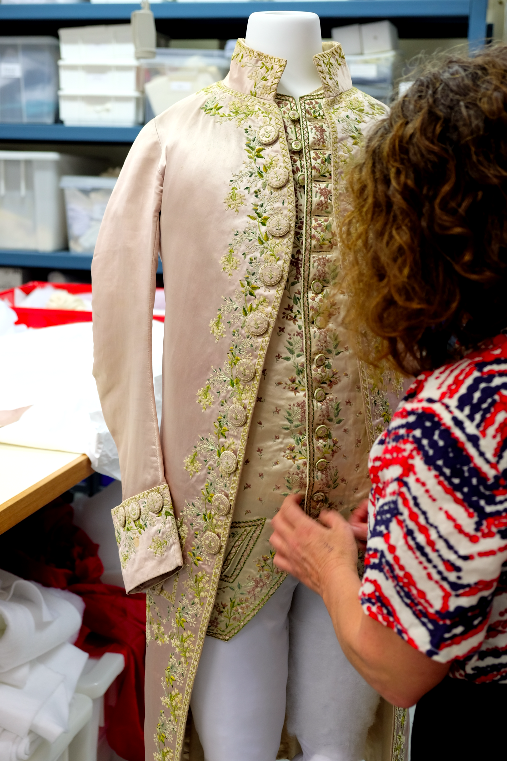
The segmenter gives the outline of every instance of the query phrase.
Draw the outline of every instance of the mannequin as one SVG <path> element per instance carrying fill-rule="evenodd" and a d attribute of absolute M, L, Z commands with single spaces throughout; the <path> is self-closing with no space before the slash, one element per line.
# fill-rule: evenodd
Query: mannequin
<path fill-rule="evenodd" d="M 313 61 L 313 56 L 322 52 L 322 43 L 319 17 L 315 13 L 288 11 L 269 11 L 250 14 L 248 22 L 245 41 L 248 46 L 261 52 L 288 60 L 287 64 L 278 86 L 278 92 L 298 99 L 302 95 L 310 93 L 321 87 L 321 81 Z"/>

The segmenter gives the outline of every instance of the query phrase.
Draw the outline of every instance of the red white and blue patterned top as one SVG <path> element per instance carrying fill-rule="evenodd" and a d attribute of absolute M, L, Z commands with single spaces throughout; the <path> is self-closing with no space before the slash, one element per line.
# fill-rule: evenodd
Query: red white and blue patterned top
<path fill-rule="evenodd" d="M 387 428 L 371 451 L 369 468 L 373 486 L 370 501 L 366 567 L 359 598 L 366 614 L 389 627 L 419 651 L 442 663 L 453 661 L 449 675 L 481 683 L 494 681 L 507 683 L 507 336 L 501 334 L 465 359 L 417 377 Z"/>

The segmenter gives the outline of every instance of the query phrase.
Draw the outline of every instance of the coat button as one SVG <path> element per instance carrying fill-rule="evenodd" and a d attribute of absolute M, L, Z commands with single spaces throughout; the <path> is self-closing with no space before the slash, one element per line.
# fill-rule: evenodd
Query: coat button
<path fill-rule="evenodd" d="M 134 521 L 138 520 L 141 514 L 141 506 L 139 502 L 140 501 L 135 501 L 130 504 L 129 510 L 130 518 Z"/>
<path fill-rule="evenodd" d="M 296 121 L 300 119 L 300 116 L 297 110 L 294 109 L 294 110 L 289 111 L 289 117 L 292 121 Z"/>
<path fill-rule="evenodd" d="M 220 469 L 225 475 L 230 475 L 236 471 L 237 465 L 237 457 L 233 452 L 229 451 L 224 451 L 221 455 L 219 459 L 219 465 Z"/>
<path fill-rule="evenodd" d="M 326 501 L 326 495 L 322 492 L 317 492 L 312 495 L 312 501 L 318 503 L 322 503 Z"/>
<path fill-rule="evenodd" d="M 202 543 L 205 549 L 209 554 L 214 555 L 218 554 L 220 550 L 221 546 L 221 542 L 219 536 L 212 532 L 208 531 L 203 535 L 202 539 Z"/>
<path fill-rule="evenodd" d="M 240 427 L 244 425 L 247 419 L 247 414 L 245 409 L 241 405 L 237 404 L 232 404 L 228 409 L 228 420 L 230 424 L 236 427 Z"/>
<path fill-rule="evenodd" d="M 325 355 L 321 353 L 321 354 L 316 355 L 315 359 L 314 360 L 315 364 L 317 367 L 321 367 L 326 363 L 326 359 Z"/>
<path fill-rule="evenodd" d="M 236 378 L 243 382 L 248 382 L 252 381 L 255 376 L 256 372 L 256 365 L 254 359 L 244 359 L 240 360 L 236 366 L 235 372 Z"/>
<path fill-rule="evenodd" d="M 313 280 L 311 284 L 311 288 L 314 294 L 318 294 L 322 293 L 324 287 L 322 283 L 318 280 Z"/>
<path fill-rule="evenodd" d="M 316 428 L 315 432 L 315 436 L 318 438 L 325 438 L 329 435 L 330 431 L 328 427 L 324 425 L 320 425 Z"/>
<path fill-rule="evenodd" d="M 287 168 L 283 166 L 276 166 L 268 171 L 267 176 L 267 181 L 270 186 L 274 188 L 280 188 L 286 185 L 289 178 L 289 172 Z"/>
<path fill-rule="evenodd" d="M 314 399 L 318 402 L 323 402 L 326 397 L 326 395 L 323 389 L 321 388 L 317 388 L 314 393 Z"/>
<path fill-rule="evenodd" d="M 290 221 L 288 216 L 284 214 L 280 213 L 276 213 L 268 219 L 266 227 L 269 234 L 275 237 L 281 237 L 285 235 L 289 232 L 290 228 Z"/>
<path fill-rule="evenodd" d="M 222 493 L 218 493 L 213 496 L 212 501 L 212 507 L 215 513 L 220 516 L 226 516 L 230 511 L 230 502 L 226 495 Z"/>
<path fill-rule="evenodd" d="M 148 508 L 151 513 L 155 514 L 159 514 L 162 510 L 164 502 L 163 497 L 158 493 L 153 493 L 148 496 L 147 501 Z"/>
<path fill-rule="evenodd" d="M 265 125 L 259 129 L 257 135 L 260 143 L 264 145 L 269 145 L 273 143 L 278 139 L 279 133 L 278 129 L 272 125 Z"/>
<path fill-rule="evenodd" d="M 262 265 L 259 271 L 259 275 L 261 280 L 266 286 L 273 287 L 277 285 L 280 281 L 282 276 L 283 271 L 281 266 L 277 264 L 273 263 L 269 263 Z"/>
<path fill-rule="evenodd" d="M 293 151 L 297 151 L 298 152 L 302 150 L 303 145 L 301 141 L 297 139 L 291 142 L 291 147 Z"/>
<path fill-rule="evenodd" d="M 249 314 L 245 321 L 245 325 L 247 332 L 255 336 L 261 336 L 265 334 L 269 327 L 269 320 L 267 316 L 261 312 L 257 311 Z"/>
<path fill-rule="evenodd" d="M 306 183 L 306 179 L 304 173 L 300 173 L 298 176 L 297 181 L 299 186 L 305 186 Z"/>
<path fill-rule="evenodd" d="M 322 458 L 318 460 L 317 460 L 315 464 L 315 468 L 319 471 L 321 472 L 325 470 L 328 466 L 329 464 L 327 460 Z"/>
<path fill-rule="evenodd" d="M 126 521 L 126 515 L 125 510 L 123 506 L 119 506 L 116 511 L 116 515 L 118 523 L 119 524 L 121 528 L 125 527 Z"/>

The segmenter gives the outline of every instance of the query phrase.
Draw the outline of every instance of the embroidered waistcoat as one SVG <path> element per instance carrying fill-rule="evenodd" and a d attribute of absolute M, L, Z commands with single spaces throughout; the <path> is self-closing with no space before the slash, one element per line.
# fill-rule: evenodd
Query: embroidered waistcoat
<path fill-rule="evenodd" d="M 107 208 L 93 259 L 95 373 L 105 417 L 119 450 L 124 502 L 112 511 L 127 592 L 147 590 L 147 651 L 146 736 L 147 759 L 179 761 L 191 691 L 205 634 L 229 640 L 253 617 L 283 580 L 269 547 L 270 521 L 286 494 L 304 492 L 304 509 L 314 517 L 326 505 L 348 513 L 368 491 L 367 454 L 374 437 L 383 428 L 402 389 L 387 372 L 372 374 L 354 357 L 340 319 L 345 295 L 339 286 L 343 275 L 337 243 L 337 219 L 343 206 L 342 170 L 370 123 L 386 115 L 384 106 L 353 87 L 340 44 L 327 44 L 314 59 L 323 87 L 298 101 L 276 93 L 286 61 L 251 50 L 239 40 L 226 79 L 180 102 L 145 126 L 132 147 Z M 151 364 L 151 322 L 158 254 L 163 264 L 167 307 L 164 338 L 162 423 L 159 431 L 154 399 Z"/>

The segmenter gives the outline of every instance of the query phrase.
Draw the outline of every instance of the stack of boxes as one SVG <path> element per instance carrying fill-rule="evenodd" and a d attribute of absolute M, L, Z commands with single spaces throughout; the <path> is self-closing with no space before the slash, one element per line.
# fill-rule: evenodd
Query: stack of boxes
<path fill-rule="evenodd" d="M 60 83 L 59 97 L 60 117 L 64 124 L 71 126 L 114 126 L 129 127 L 143 122 L 143 97 L 141 91 L 138 62 L 135 57 L 135 50 L 130 24 L 67 28 L 59 29 L 61 59 L 58 64 Z"/>
<path fill-rule="evenodd" d="M 364 24 L 356 24 L 333 28 L 331 31 L 333 40 L 340 42 L 346 57 L 353 84 L 361 90 L 387 104 L 391 101 L 393 90 L 393 83 L 399 75 L 398 33 L 396 28 L 389 20 Z"/>

